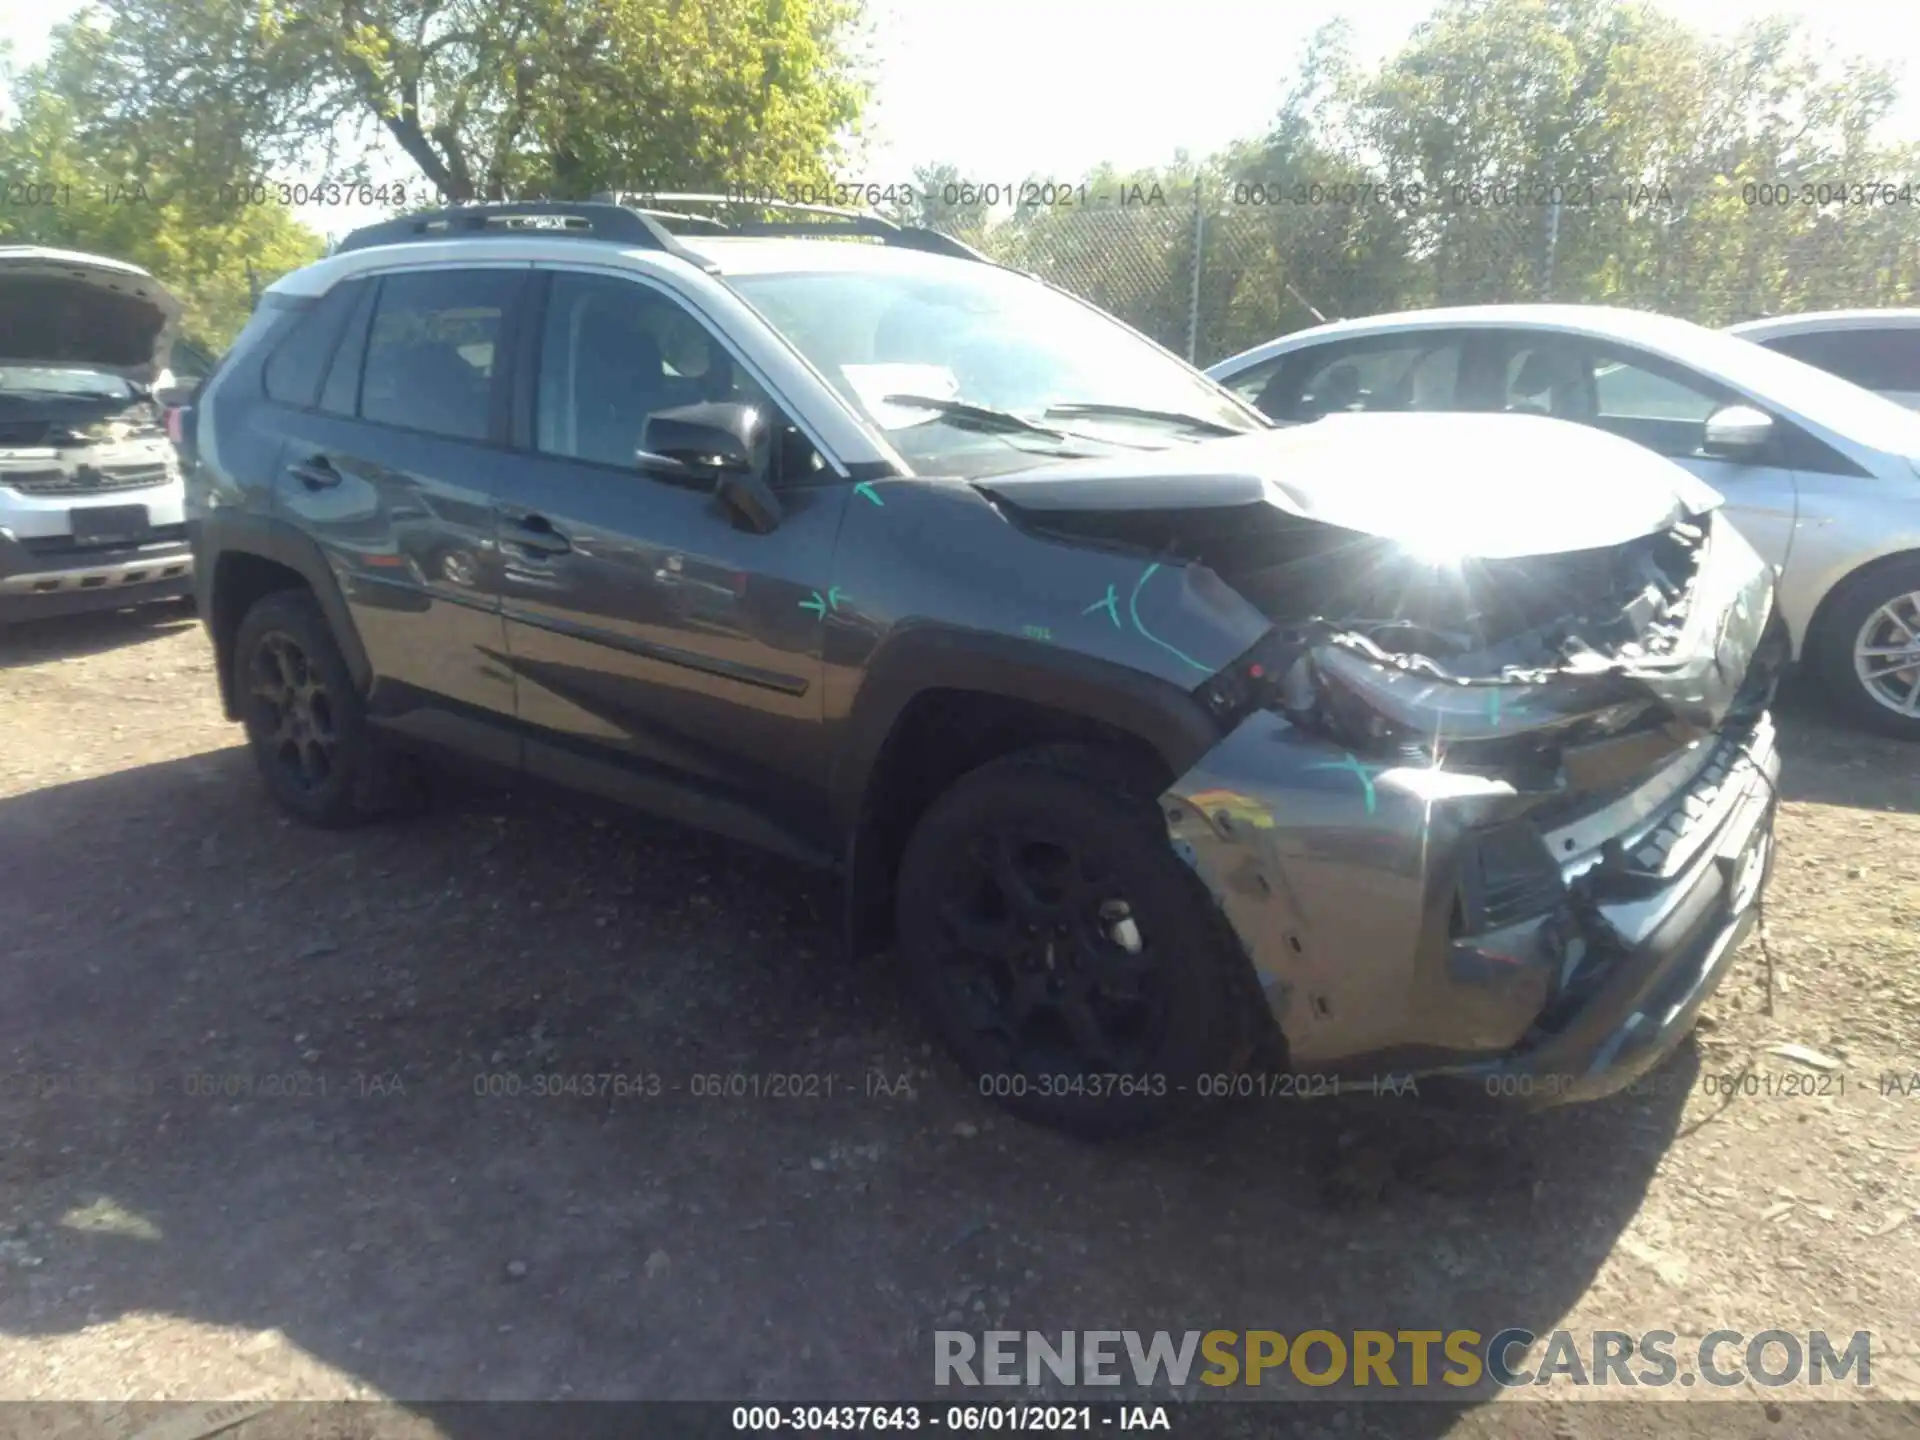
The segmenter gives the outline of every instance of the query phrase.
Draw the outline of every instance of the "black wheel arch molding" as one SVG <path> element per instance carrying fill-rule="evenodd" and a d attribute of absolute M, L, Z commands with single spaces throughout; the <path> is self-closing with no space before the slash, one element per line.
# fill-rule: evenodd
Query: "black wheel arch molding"
<path fill-rule="evenodd" d="M 848 940 L 854 952 L 873 948 L 890 927 L 892 883 L 904 838 L 922 806 L 956 774 L 1014 749 L 1059 739 L 1108 740 L 1147 751 L 1170 778 L 1185 773 L 1220 740 L 1221 730 L 1192 693 L 1165 679 L 1113 661 L 1030 638 L 923 622 L 899 628 L 870 656 L 844 714 L 828 718 L 838 728 L 828 794 L 834 830 L 840 835 L 847 904 Z M 979 752 L 943 756 L 933 765 L 915 767 L 902 748 L 914 744 L 915 709 L 937 696 L 944 712 L 952 715 L 956 697 L 973 703 L 989 716 L 997 708 L 1014 723 L 1003 735 L 985 735 Z M 892 772 L 895 765 L 922 782 L 902 781 Z"/>
<path fill-rule="evenodd" d="M 351 616 L 338 581 L 315 540 L 285 520 L 238 510 L 215 510 L 189 518 L 189 538 L 194 556 L 195 598 L 215 649 L 223 711 L 230 721 L 241 718 L 232 686 L 232 641 L 247 607 L 261 594 L 280 586 L 262 584 L 262 565 L 275 567 L 298 579 L 314 595 L 340 649 L 355 686 L 363 696 L 374 682 L 372 667 Z"/>
<path fill-rule="evenodd" d="M 835 819 L 842 831 L 852 832 L 879 761 L 904 712 L 917 697 L 935 690 L 977 693 L 1079 717 L 1129 734 L 1151 747 L 1173 774 L 1183 773 L 1220 739 L 1222 731 L 1191 692 L 1157 676 L 1106 659 L 1033 639 L 932 624 L 902 626 L 871 656 L 849 711 L 836 721 L 841 727 L 830 786 Z"/>

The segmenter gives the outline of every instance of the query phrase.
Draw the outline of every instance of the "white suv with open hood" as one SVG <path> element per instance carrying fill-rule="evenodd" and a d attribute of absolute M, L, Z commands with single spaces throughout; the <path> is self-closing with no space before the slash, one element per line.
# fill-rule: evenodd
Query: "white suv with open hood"
<path fill-rule="evenodd" d="M 163 368 L 174 339 L 180 305 L 148 273 L 121 260 L 31 246 L 0 246 L 0 623 L 52 614 L 118 607 L 190 594 L 191 559 L 184 528 L 182 482 L 155 389 L 170 380 Z"/>

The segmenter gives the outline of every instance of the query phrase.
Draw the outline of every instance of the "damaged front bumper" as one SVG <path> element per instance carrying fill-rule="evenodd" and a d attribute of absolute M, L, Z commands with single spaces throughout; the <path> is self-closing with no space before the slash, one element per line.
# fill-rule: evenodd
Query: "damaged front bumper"
<path fill-rule="evenodd" d="M 1594 1098 L 1628 1086 L 1680 1043 L 1752 927 L 1771 868 L 1778 754 L 1766 702 L 1771 690 L 1771 575 L 1762 567 L 1725 586 L 1688 658 L 1645 687 L 1658 703 L 1636 723 L 1596 741 L 1559 728 L 1578 706 L 1541 721 L 1510 722 L 1519 735 L 1563 735 L 1550 784 L 1536 762 L 1503 769 L 1486 747 L 1464 746 L 1473 763 L 1451 764 L 1443 746 L 1420 758 L 1405 747 L 1352 748 L 1273 705 L 1251 711 L 1162 798 L 1172 844 L 1209 887 L 1243 944 L 1285 1043 L 1288 1069 L 1364 1090 L 1413 1082 L 1458 1096 L 1542 1103 Z"/>

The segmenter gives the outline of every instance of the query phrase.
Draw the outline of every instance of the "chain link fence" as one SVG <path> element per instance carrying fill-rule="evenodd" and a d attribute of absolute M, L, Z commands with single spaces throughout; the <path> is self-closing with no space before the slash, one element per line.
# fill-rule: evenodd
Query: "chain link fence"
<path fill-rule="evenodd" d="M 1680 194 L 1656 187 L 1599 200 L 1577 185 L 1543 203 L 1492 203 L 1465 191 L 1452 204 L 1413 205 L 1391 197 L 1342 202 L 1236 185 L 1217 195 L 1200 186 L 1153 204 L 1065 207 L 946 218 L 938 227 L 1006 264 L 1040 275 L 1117 315 L 1172 350 L 1203 366 L 1268 339 L 1327 320 L 1439 305 L 1554 301 L 1609 304 L 1666 312 L 1715 326 L 1763 315 L 1827 308 L 1878 307 L 1920 303 L 1920 206 L 1757 205 L 1737 187 L 1719 181 Z"/>
<path fill-rule="evenodd" d="M 1509 203 L 1497 192 L 1454 186 L 1444 202 L 1415 203 L 1374 186 L 1200 186 L 1168 191 L 1152 203 L 953 210 L 941 216 L 915 216 L 1012 267 L 1035 273 L 1117 316 L 1202 367 L 1269 339 L 1328 320 L 1440 305 L 1553 301 L 1618 305 L 1669 313 L 1716 327 L 1759 316 L 1821 309 L 1920 305 L 1920 204 L 1755 204 L 1754 194 L 1784 192 L 1791 186 L 1740 186 L 1711 176 L 1689 187 L 1645 187 L 1639 195 L 1602 197 L 1575 183 L 1545 193 L 1561 203 Z M 278 276 L 247 267 L 253 296 Z"/>

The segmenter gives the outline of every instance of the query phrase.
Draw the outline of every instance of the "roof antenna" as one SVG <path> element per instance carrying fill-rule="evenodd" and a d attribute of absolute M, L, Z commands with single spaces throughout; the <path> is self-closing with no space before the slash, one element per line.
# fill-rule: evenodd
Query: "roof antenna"
<path fill-rule="evenodd" d="M 1282 278 L 1282 284 L 1286 291 L 1311 314 L 1318 323 L 1329 323 L 1327 317 L 1301 295 L 1299 291 L 1288 281 Z"/>

